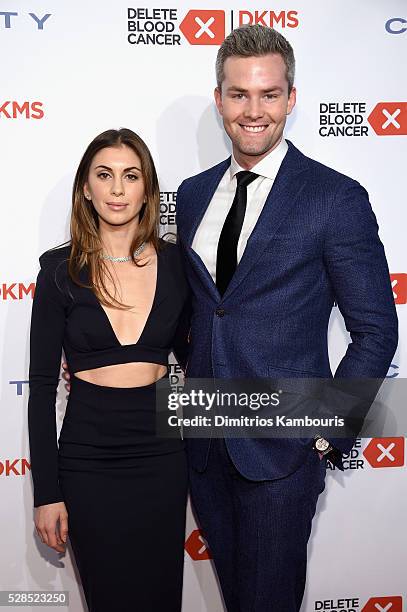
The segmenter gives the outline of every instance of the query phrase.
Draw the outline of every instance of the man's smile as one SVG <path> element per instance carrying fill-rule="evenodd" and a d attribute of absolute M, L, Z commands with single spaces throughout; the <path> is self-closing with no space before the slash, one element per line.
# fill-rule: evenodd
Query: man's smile
<path fill-rule="evenodd" d="M 240 126 L 243 130 L 244 131 L 248 133 L 260 133 L 264 131 L 268 126 L 268 124 L 264 125 L 249 125 L 239 124 Z"/>

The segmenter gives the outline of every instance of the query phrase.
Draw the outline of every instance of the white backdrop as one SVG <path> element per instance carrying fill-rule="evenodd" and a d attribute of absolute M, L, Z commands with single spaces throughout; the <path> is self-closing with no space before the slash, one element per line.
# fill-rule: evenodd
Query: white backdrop
<path fill-rule="evenodd" d="M 85 610 L 70 552 L 61 557 L 40 543 L 34 536 L 26 417 L 28 390 L 28 334 L 33 291 L 39 253 L 67 239 L 71 188 L 74 172 L 85 147 L 97 134 L 109 128 L 128 127 L 139 133 L 149 145 L 156 163 L 162 190 L 162 232 L 174 231 L 175 192 L 182 179 L 217 163 L 230 152 L 213 104 L 214 64 L 219 42 L 242 17 L 245 24 L 257 18 L 281 31 L 291 42 L 296 53 L 298 102 L 287 126 L 286 134 L 304 153 L 355 178 L 367 188 L 377 217 L 393 280 L 400 325 L 400 345 L 388 375 L 406 377 L 407 290 L 405 180 L 407 119 L 407 91 L 405 83 L 407 10 L 404 0 L 300 0 L 284 0 L 263 4 L 248 0 L 244 4 L 207 2 L 166 4 L 147 0 L 140 6 L 118 0 L 61 0 L 56 4 L 37 0 L 2 0 L 0 6 L 0 159 L 2 214 L 0 249 L 0 332 L 2 337 L 0 360 L 0 590 L 69 590 L 71 611 Z M 404 439 L 388 440 L 361 440 L 345 473 L 329 472 L 325 492 L 320 498 L 309 548 L 308 583 L 302 611 L 402 611 L 407 599 L 407 540 L 405 524 L 407 492 Z M 219 612 L 223 611 L 207 550 L 189 512 L 185 561 L 184 612 Z M 332 366 L 336 366 L 350 338 L 334 308 L 329 337 Z M 144 30 L 165 31 L 168 37 L 147 42 Z M 335 135 L 336 126 L 328 132 L 327 121 L 350 126 L 345 135 Z M 62 387 L 58 396 L 58 418 L 62 419 L 65 397 Z M 392 449 L 393 459 L 382 457 L 377 443 Z M 163 525 L 163 546 L 168 525 Z"/>

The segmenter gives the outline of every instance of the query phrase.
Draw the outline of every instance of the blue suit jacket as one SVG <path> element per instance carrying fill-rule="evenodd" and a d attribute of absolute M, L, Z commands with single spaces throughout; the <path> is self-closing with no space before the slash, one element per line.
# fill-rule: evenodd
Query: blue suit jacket
<path fill-rule="evenodd" d="M 331 310 L 336 300 L 352 339 L 335 373 L 335 377 L 385 378 L 397 345 L 397 319 L 384 248 L 378 236 L 378 227 L 365 190 L 355 181 L 305 156 L 288 141 L 289 147 L 260 216 L 229 286 L 222 298 L 201 259 L 191 246 L 195 232 L 220 181 L 230 163 L 230 158 L 182 183 L 177 195 L 177 228 L 185 259 L 187 273 L 192 290 L 192 316 L 187 377 L 239 378 L 332 377 L 328 356 L 327 333 Z M 309 452 L 310 441 L 302 439 L 226 439 L 228 451 L 236 467 L 246 477 L 255 480 L 280 478 L 296 470 Z M 191 464 L 199 471 L 205 468 L 210 440 L 189 440 L 188 447 Z M 344 453 L 350 450 L 354 440 L 335 438 L 335 446 Z M 216 314 L 219 307 L 225 311 L 223 317 Z"/>

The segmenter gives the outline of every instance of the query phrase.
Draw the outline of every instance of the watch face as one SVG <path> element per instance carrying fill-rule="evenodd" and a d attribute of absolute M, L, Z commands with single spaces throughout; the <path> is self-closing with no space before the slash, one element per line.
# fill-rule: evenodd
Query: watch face
<path fill-rule="evenodd" d="M 318 438 L 315 443 L 315 446 L 318 451 L 323 452 L 328 449 L 330 444 L 329 443 L 328 441 L 322 438 Z"/>

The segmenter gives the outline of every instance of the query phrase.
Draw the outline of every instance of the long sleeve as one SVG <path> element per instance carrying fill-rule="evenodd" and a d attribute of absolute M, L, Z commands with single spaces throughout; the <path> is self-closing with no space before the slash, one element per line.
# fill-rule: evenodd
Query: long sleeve
<path fill-rule="evenodd" d="M 179 319 L 173 342 L 173 352 L 185 375 L 188 362 L 189 352 L 189 341 L 191 322 L 191 313 L 192 311 L 191 296 L 189 295 L 185 303 Z"/>
<path fill-rule="evenodd" d="M 351 337 L 347 350 L 336 371 L 330 389 L 326 388 L 325 405 L 335 412 L 349 418 L 353 416 L 356 429 L 362 426 L 363 421 L 387 372 L 397 347 L 398 333 L 398 322 L 384 249 L 379 237 L 376 219 L 369 202 L 367 192 L 356 182 L 339 195 L 331 217 L 325 247 L 325 260 L 339 308 Z M 349 452 L 354 440 L 343 438 L 330 441 L 342 452 Z"/>
<path fill-rule="evenodd" d="M 192 312 L 192 296 L 185 271 L 185 266 L 184 255 L 180 244 L 173 244 L 171 247 L 171 252 L 173 256 L 171 266 L 172 273 L 174 274 L 174 285 L 179 293 L 183 295 L 184 301 L 182 309 L 179 315 L 177 325 L 172 342 L 172 349 L 178 363 L 181 367 L 184 373 L 188 364 L 189 350 L 189 341 Z"/>
<path fill-rule="evenodd" d="M 349 377 L 358 378 L 385 378 L 397 347 L 398 335 L 398 323 L 390 281 L 390 277 L 383 246 L 379 238 L 377 222 L 369 202 L 367 192 L 356 183 L 339 196 L 331 218 L 325 248 L 325 260 L 339 308 L 351 337 L 351 342 L 335 373 L 335 378 Z"/>
<path fill-rule="evenodd" d="M 31 470 L 34 486 L 34 507 L 64 500 L 58 482 L 58 454 L 56 424 L 56 394 L 59 378 L 65 321 L 66 300 L 56 281 L 56 265 L 54 257 L 40 256 L 40 262 L 42 266 L 38 275 L 31 316 L 29 383 L 28 423 L 31 464 Z"/>

